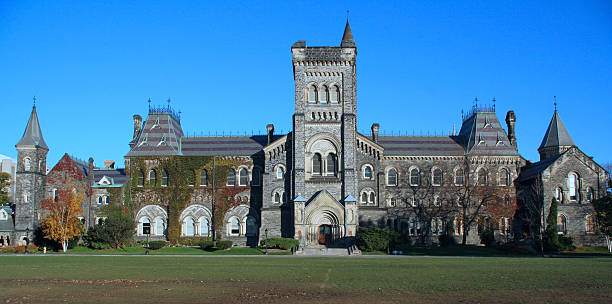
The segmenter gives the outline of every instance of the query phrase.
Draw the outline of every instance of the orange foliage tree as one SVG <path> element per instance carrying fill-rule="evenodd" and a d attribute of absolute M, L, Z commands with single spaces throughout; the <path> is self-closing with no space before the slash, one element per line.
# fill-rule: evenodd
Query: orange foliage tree
<path fill-rule="evenodd" d="M 81 234 L 83 227 L 77 216 L 82 213 L 81 203 L 84 197 L 84 193 L 76 191 L 76 188 L 68 186 L 58 190 L 55 197 L 47 198 L 42 201 L 42 208 L 48 212 L 43 219 L 41 224 L 45 238 L 53 240 L 61 243 L 63 252 L 67 252 L 67 247 L 68 241 Z"/>

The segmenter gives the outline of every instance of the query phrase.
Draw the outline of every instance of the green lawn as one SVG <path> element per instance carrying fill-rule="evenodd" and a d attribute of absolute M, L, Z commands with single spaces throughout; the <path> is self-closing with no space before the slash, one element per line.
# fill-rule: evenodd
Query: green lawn
<path fill-rule="evenodd" d="M 394 303 L 405 302 L 428 303 L 461 302 L 554 303 L 612 303 L 612 258 L 525 258 L 485 257 L 479 258 L 399 257 L 324 258 L 276 257 L 133 257 L 49 256 L 0 256 L 0 295 L 9 302 L 80 302 L 133 303 L 137 302 L 158 303 L 212 302 L 235 303 L 269 302 L 280 303 L 343 303 Z"/>

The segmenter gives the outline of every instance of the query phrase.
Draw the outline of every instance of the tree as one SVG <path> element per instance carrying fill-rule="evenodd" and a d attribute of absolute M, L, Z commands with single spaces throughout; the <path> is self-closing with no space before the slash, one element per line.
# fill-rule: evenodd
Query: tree
<path fill-rule="evenodd" d="M 534 242 L 534 244 L 539 244 L 538 248 L 533 248 L 543 254 L 543 219 L 544 207 L 543 186 L 541 176 L 538 175 L 537 177 L 520 187 L 522 190 L 520 191 L 517 205 L 518 211 L 516 212 L 516 216 L 523 225 L 522 232 L 526 234 L 526 237 Z"/>
<path fill-rule="evenodd" d="M 553 197 L 551 204 L 548 215 L 546 224 L 546 229 L 544 235 L 544 248 L 549 251 L 559 251 L 561 247 L 559 240 L 558 233 L 558 224 L 557 220 L 558 208 L 558 204 L 557 200 Z"/>
<path fill-rule="evenodd" d="M 612 162 L 608 162 L 603 164 L 604 169 L 607 171 L 607 188 L 612 188 Z"/>
<path fill-rule="evenodd" d="M 8 190 L 9 186 L 13 183 L 10 181 L 11 177 L 12 176 L 8 173 L 4 172 L 0 172 L 0 206 L 6 205 L 9 203 Z"/>
<path fill-rule="evenodd" d="M 476 169 L 472 167 L 475 160 L 465 157 L 462 170 L 465 174 L 464 182 L 459 186 L 455 187 L 453 192 L 457 199 L 458 212 L 458 216 L 462 223 L 463 232 L 462 237 L 462 245 L 466 245 L 467 241 L 467 237 L 472 227 L 479 221 L 484 221 L 484 219 L 492 219 L 496 221 L 502 218 L 511 218 L 514 214 L 516 210 L 516 204 L 514 200 L 510 199 L 510 185 L 502 186 L 496 186 L 491 182 L 488 167 L 483 167 Z"/>
<path fill-rule="evenodd" d="M 107 217 L 101 224 L 97 224 L 93 227 L 89 229 L 87 239 L 91 243 L 96 242 L 101 243 L 105 243 L 116 249 L 122 247 L 132 241 L 135 229 L 137 224 L 129 213 L 121 206 L 116 206 L 108 205 L 103 212 Z"/>
<path fill-rule="evenodd" d="M 67 245 L 68 241 L 81 234 L 83 228 L 81 223 L 77 216 L 82 213 L 81 203 L 84 197 L 83 193 L 79 192 L 71 185 L 65 185 L 66 188 L 58 189 L 56 197 L 47 198 L 42 201 L 42 208 L 48 212 L 43 219 L 41 223 L 45 238 L 53 240 L 61 243 L 63 252 L 67 252 Z"/>
<path fill-rule="evenodd" d="M 603 234 L 604 234 L 609 253 L 612 253 L 612 195 L 609 194 L 601 198 L 594 200 L 592 203 L 595 210 L 598 230 Z"/>

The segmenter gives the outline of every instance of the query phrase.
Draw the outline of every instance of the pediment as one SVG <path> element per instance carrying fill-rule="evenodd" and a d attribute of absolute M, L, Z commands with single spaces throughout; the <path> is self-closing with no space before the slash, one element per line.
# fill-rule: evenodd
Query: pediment
<path fill-rule="evenodd" d="M 316 218 L 325 217 L 329 216 L 339 223 L 344 223 L 344 206 L 339 202 L 326 190 L 322 190 L 313 197 L 307 205 L 305 209 L 307 223 L 312 223 L 317 222 Z"/>

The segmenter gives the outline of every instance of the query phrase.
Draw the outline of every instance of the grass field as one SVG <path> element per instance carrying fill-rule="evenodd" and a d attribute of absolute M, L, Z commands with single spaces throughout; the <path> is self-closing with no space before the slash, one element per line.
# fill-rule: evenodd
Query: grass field
<path fill-rule="evenodd" d="M 213 257 L 47 256 L 0 256 L 0 297 L 3 303 L 54 303 L 65 302 L 92 303 L 342 303 L 436 303 L 455 302 L 474 303 L 612 303 L 612 258 L 432 258 L 416 257 L 309 258 L 291 257 Z"/>

